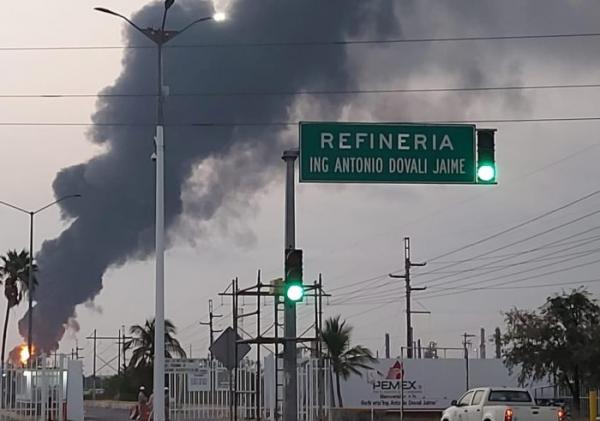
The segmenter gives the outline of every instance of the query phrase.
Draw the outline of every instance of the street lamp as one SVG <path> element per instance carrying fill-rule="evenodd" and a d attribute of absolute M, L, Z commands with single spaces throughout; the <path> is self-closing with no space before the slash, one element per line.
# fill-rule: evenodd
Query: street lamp
<path fill-rule="evenodd" d="M 209 20 L 222 21 L 226 16 L 222 13 L 218 13 L 212 16 L 196 19 L 186 26 L 179 30 L 165 30 L 166 19 L 169 8 L 173 5 L 175 0 L 165 0 L 161 25 L 159 29 L 149 27 L 143 29 L 126 17 L 106 8 L 96 7 L 95 10 L 121 18 L 156 45 L 157 49 L 157 115 L 155 145 L 156 169 L 156 210 L 155 233 L 156 272 L 155 291 L 155 319 L 154 370 L 153 375 L 154 385 L 153 390 L 155 398 L 153 402 L 154 408 L 154 420 L 163 421 L 165 416 L 164 405 L 164 399 L 160 399 L 164 394 L 164 374 L 165 356 L 164 333 L 164 254 L 165 250 L 164 241 L 165 234 L 164 229 L 164 114 L 163 107 L 164 99 L 162 50 L 164 45 L 196 24 Z"/>
<path fill-rule="evenodd" d="M 28 364 L 30 364 L 32 354 L 32 332 L 33 324 L 32 319 L 33 287 L 33 238 L 34 216 L 39 213 L 58 203 L 68 199 L 81 197 L 81 194 L 73 194 L 64 196 L 55 201 L 48 204 L 34 211 L 29 211 L 22 208 L 6 202 L 0 201 L 0 204 L 29 215 L 30 217 L 30 230 L 29 253 L 28 293 L 28 328 L 27 347 L 29 356 L 28 360 Z"/>
<path fill-rule="evenodd" d="M 213 15 L 213 19 L 218 22 L 222 22 L 222 21 L 226 20 L 227 17 L 225 13 L 223 12 L 218 12 Z"/>

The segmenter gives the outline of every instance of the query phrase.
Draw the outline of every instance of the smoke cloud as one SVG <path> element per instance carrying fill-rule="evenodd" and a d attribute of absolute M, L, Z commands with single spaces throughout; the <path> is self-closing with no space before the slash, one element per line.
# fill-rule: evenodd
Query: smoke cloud
<path fill-rule="evenodd" d="M 523 76 L 544 84 L 544 66 L 582 78 L 589 68 L 577 71 L 567 63 L 597 61 L 597 40 L 555 40 L 551 42 L 514 42 L 425 43 L 394 45 L 313 45 L 242 47 L 229 44 L 250 42 L 331 41 L 350 39 L 441 37 L 591 31 L 600 16 L 595 5 L 563 0 L 503 1 L 357 0 L 237 0 L 230 3 L 228 22 L 204 22 L 174 41 L 172 45 L 208 44 L 201 48 L 167 48 L 165 54 L 165 80 L 171 93 L 166 105 L 166 226 L 172 233 L 179 223 L 212 223 L 217 215 L 237 218 L 234 204 L 246 202 L 274 178 L 273 168 L 281 168 L 280 152 L 296 138 L 295 129 L 282 126 L 243 126 L 248 123 L 346 119 L 391 121 L 457 119 L 502 111 L 517 114 L 529 113 L 528 103 L 520 93 L 498 94 L 491 101 L 489 94 L 385 95 L 379 97 L 346 95 L 310 96 L 271 95 L 181 96 L 177 94 L 208 93 L 290 92 L 316 90 L 351 90 L 360 88 L 519 85 Z M 154 165 L 152 160 L 156 100 L 152 97 L 100 97 L 88 139 L 104 148 L 104 153 L 82 164 L 61 170 L 53 184 L 56 197 L 80 192 L 84 198 L 60 203 L 64 218 L 73 222 L 58 238 L 45 242 L 38 257 L 40 283 L 34 315 L 34 340 L 42 350 L 55 350 L 78 306 L 94 299 L 101 291 L 105 270 L 152 255 L 154 244 Z M 126 49 L 122 58 L 123 73 L 103 94 L 153 94 L 156 89 L 156 57 L 154 49 Z M 181 0 L 169 11 L 168 28 L 180 28 L 196 18 L 213 14 L 209 1 Z M 162 13 L 162 1 L 146 6 L 131 18 L 142 27 L 156 26 Z M 126 44 L 141 45 L 148 41 L 127 27 L 124 33 Z M 243 124 L 194 127 L 185 126 L 199 122 Z M 27 315 L 19 323 L 20 334 L 27 336 Z M 239 242 L 252 242 L 252 235 L 244 232 Z"/>
<path fill-rule="evenodd" d="M 155 98 L 99 98 L 93 120 L 97 124 L 89 133 L 89 140 L 104 147 L 105 152 L 84 163 L 63 169 L 53 182 L 55 195 L 78 193 L 84 198 L 62 203 L 62 213 L 73 222 L 58 238 L 45 242 L 38 257 L 40 283 L 34 310 L 34 341 L 41 350 L 55 350 L 78 306 L 91 300 L 101 291 L 103 274 L 110 267 L 117 267 L 132 259 L 145 259 L 154 252 L 154 166 L 152 161 L 155 109 Z M 247 128 L 225 127 L 201 128 L 184 126 L 192 122 L 245 123 L 288 121 L 296 98 L 292 96 L 214 96 L 184 97 L 172 95 L 166 103 L 166 228 L 173 227 L 183 211 L 182 189 L 198 167 L 208 166 L 209 175 L 193 181 L 197 195 L 186 208 L 186 216 L 207 222 L 228 202 L 251 194 L 269 181 L 268 173 L 280 162 L 284 128 L 269 126 Z M 234 47 L 207 47 L 203 48 L 168 48 L 165 54 L 165 77 L 171 93 L 290 91 L 314 90 L 329 87 L 351 90 L 356 84 L 348 65 L 348 56 L 345 48 L 273 47 L 244 48 Z M 385 35 L 399 32 L 390 1 L 306 0 L 264 0 L 259 3 L 247 1 L 234 2 L 228 12 L 230 19 L 224 23 L 204 22 L 172 43 L 184 44 L 295 40 L 337 40 L 366 35 Z M 122 73 L 112 86 L 106 88 L 103 93 L 154 93 L 156 84 L 156 57 L 154 49 L 129 49 L 124 52 Z M 182 27 L 193 19 L 213 14 L 212 3 L 191 1 L 178 1 L 169 13 L 168 28 Z M 142 27 L 156 25 L 162 12 L 162 2 L 145 7 L 131 18 Z M 349 97 L 315 100 L 314 106 L 329 117 L 337 118 Z M 126 44 L 139 45 L 145 42 L 141 35 L 127 28 L 125 34 Z M 18 323 L 21 334 L 27 336 L 27 315 Z M 124 124 L 108 127 L 103 123 Z"/>

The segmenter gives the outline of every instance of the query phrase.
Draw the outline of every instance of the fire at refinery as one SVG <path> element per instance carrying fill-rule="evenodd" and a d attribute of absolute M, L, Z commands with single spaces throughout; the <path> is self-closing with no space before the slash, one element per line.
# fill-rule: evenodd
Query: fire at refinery
<path fill-rule="evenodd" d="M 29 350 L 28 349 L 27 344 L 23 343 L 14 348 L 9 354 L 9 359 L 11 363 L 15 366 L 22 366 L 20 367 L 26 366 L 30 358 Z M 32 344 L 32 352 L 35 356 L 35 348 Z"/>
<path fill-rule="evenodd" d="M 21 348 L 19 353 L 19 357 L 20 361 L 22 364 L 26 364 L 30 357 L 29 351 L 27 346 L 25 345 L 21 345 Z"/>

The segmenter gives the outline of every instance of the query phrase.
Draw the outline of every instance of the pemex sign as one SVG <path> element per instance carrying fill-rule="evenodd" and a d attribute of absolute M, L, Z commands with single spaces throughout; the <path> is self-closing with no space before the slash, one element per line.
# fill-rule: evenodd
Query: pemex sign
<path fill-rule="evenodd" d="M 357 183 L 402 183 L 477 184 L 476 145 L 476 130 L 474 125 L 460 124 L 444 125 L 434 124 L 378 123 L 300 122 L 300 182 Z"/>

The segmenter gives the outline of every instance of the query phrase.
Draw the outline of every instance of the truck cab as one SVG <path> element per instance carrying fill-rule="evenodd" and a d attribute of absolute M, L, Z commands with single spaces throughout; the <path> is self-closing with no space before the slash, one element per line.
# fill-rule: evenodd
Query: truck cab
<path fill-rule="evenodd" d="M 482 388 L 470 389 L 442 413 L 441 421 L 565 421 L 565 414 L 561 407 L 542 407 L 537 405 L 526 389 L 486 387 Z"/>

